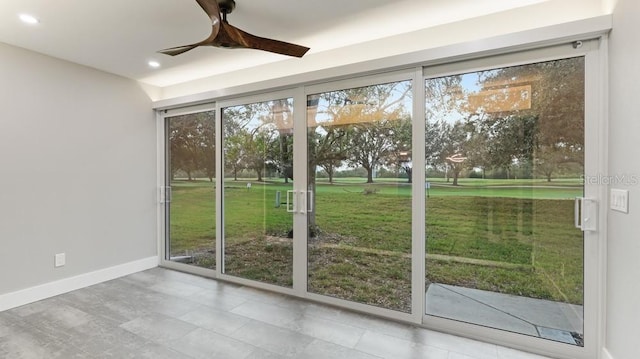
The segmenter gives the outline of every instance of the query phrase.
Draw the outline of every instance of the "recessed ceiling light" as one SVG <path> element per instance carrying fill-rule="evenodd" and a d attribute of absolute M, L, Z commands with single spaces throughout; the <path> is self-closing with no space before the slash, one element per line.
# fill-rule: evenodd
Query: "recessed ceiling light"
<path fill-rule="evenodd" d="M 40 22 L 39 19 L 32 15 L 26 14 L 20 14 L 19 17 L 22 22 L 32 25 L 37 24 Z"/>
<path fill-rule="evenodd" d="M 157 61 L 152 60 L 148 62 L 149 67 L 154 68 L 158 68 L 160 67 L 160 63 Z"/>

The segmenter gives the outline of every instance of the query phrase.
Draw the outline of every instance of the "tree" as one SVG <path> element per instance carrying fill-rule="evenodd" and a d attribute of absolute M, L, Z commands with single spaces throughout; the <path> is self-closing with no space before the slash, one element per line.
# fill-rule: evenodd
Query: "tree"
<path fill-rule="evenodd" d="M 396 167 L 399 171 L 403 171 L 407 176 L 407 182 L 412 184 L 412 158 L 411 154 L 412 148 L 412 123 L 411 118 L 403 118 L 392 122 L 392 129 L 393 133 L 392 140 L 393 142 L 392 149 L 386 159 L 386 164 L 391 167 Z"/>
<path fill-rule="evenodd" d="M 215 129 L 215 117 L 213 111 L 208 113 L 207 117 L 202 124 L 200 137 L 201 139 L 201 161 L 200 166 L 211 183 L 216 175 L 216 152 Z"/>
<path fill-rule="evenodd" d="M 243 106 L 224 108 L 222 117 L 224 138 L 224 156 L 225 172 L 232 172 L 234 181 L 238 181 L 238 173 L 246 168 L 245 154 L 246 156 L 245 141 L 249 135 L 246 128 L 253 113 L 250 108 L 248 109 Z"/>
<path fill-rule="evenodd" d="M 410 95 L 411 87 L 410 82 L 396 82 L 398 83 L 382 84 L 333 92 L 325 95 L 324 99 L 327 103 L 325 115 L 329 115 L 331 126 L 344 126 L 351 145 L 347 155 L 347 163 L 354 167 L 361 167 L 367 170 L 367 183 L 372 183 L 374 170 L 386 162 L 394 149 L 396 131 L 394 122 L 400 119 L 409 117 L 404 106 L 405 99 Z"/>
<path fill-rule="evenodd" d="M 238 181 L 238 172 L 245 168 L 244 161 L 245 150 L 244 152 L 246 133 L 235 133 L 237 134 L 229 135 L 225 140 L 225 168 L 230 169 L 233 174 L 234 181 Z"/>
<path fill-rule="evenodd" d="M 308 140 L 308 188 L 315 193 L 316 185 L 316 172 L 319 167 L 324 169 L 332 183 L 336 169 L 347 163 L 358 167 L 362 161 L 352 158 L 358 156 L 369 159 L 368 183 L 373 181 L 373 168 L 389 161 L 388 157 L 393 151 L 393 146 L 398 140 L 385 139 L 376 143 L 386 148 L 372 145 L 372 137 L 377 130 L 378 135 L 390 136 L 394 135 L 392 123 L 397 120 L 409 118 L 405 109 L 405 103 L 411 94 L 411 82 L 405 81 L 310 95 L 307 100 L 307 121 L 309 129 Z M 311 230 L 315 227 L 315 210 L 307 214 Z M 366 140 L 370 142 L 369 152 L 358 151 L 354 148 L 364 146 Z"/>
<path fill-rule="evenodd" d="M 247 132 L 244 137 L 244 160 L 246 164 L 246 168 L 251 169 L 255 171 L 259 182 L 263 181 L 263 175 L 267 161 L 267 150 L 270 146 L 271 139 L 269 132 L 265 131 L 261 128 L 258 128 L 252 132 Z"/>
<path fill-rule="evenodd" d="M 455 147 L 447 143 L 451 140 L 451 129 L 453 122 L 460 121 L 469 116 L 465 112 L 468 106 L 465 106 L 465 95 L 461 75 L 455 75 L 429 79 L 427 79 L 425 89 L 426 101 L 425 156 L 426 165 L 435 169 L 442 170 L 448 178 L 450 164 L 446 157 L 453 155 L 451 147 Z"/>
<path fill-rule="evenodd" d="M 313 178 L 315 181 L 315 168 L 318 166 L 324 169 L 327 174 L 329 179 L 329 183 L 333 183 L 333 181 L 336 169 L 340 167 L 346 159 L 350 146 L 348 139 L 347 132 L 344 128 L 333 126 L 324 126 L 315 129 L 315 131 L 309 133 L 308 138 L 308 153 L 310 173 L 313 172 Z"/>
<path fill-rule="evenodd" d="M 472 127 L 461 121 L 457 121 L 452 124 L 444 122 L 442 125 L 443 147 L 440 153 L 441 158 L 440 161 L 444 162 L 447 167 L 446 172 L 448 182 L 450 174 L 453 179 L 452 185 L 457 186 L 458 184 L 458 180 L 463 170 L 469 166 L 466 155 L 468 142 L 470 137 L 469 131 Z"/>
<path fill-rule="evenodd" d="M 391 155 L 393 147 L 393 127 L 389 120 L 382 120 L 375 122 L 355 125 L 350 130 L 350 139 L 354 145 L 351 147 L 347 161 L 351 166 L 356 167 L 360 166 L 367 171 L 367 183 L 373 183 L 373 172 L 377 166 L 381 165 L 386 158 Z"/>
<path fill-rule="evenodd" d="M 280 176 L 284 178 L 284 182 L 288 183 L 289 179 L 293 179 L 293 134 L 289 133 L 283 133 L 278 130 L 278 135 L 271 141 L 270 146 L 268 160 L 277 170 Z"/>
<path fill-rule="evenodd" d="M 563 150 L 558 148 L 543 146 L 545 145 L 538 145 L 536 149 L 536 154 L 534 160 L 535 171 L 545 177 L 547 182 L 551 182 L 553 174 L 558 171 L 558 166 L 565 160 L 566 156 Z"/>
<path fill-rule="evenodd" d="M 293 120 L 291 108 L 292 104 L 292 99 L 276 100 L 242 105 L 225 108 L 223 112 L 223 118 L 225 145 L 225 166 L 227 170 L 233 173 L 235 181 L 239 171 L 243 169 L 250 169 L 256 172 L 258 181 L 263 181 L 263 177 L 267 168 L 276 169 L 287 178 L 292 178 L 292 138 Z"/>
<path fill-rule="evenodd" d="M 215 115 L 213 111 L 173 117 L 169 119 L 168 135 L 170 146 L 170 157 L 171 173 L 172 179 L 175 175 L 176 171 L 181 170 L 187 174 L 188 180 L 193 180 L 194 174 L 199 171 L 203 173 L 212 181 L 215 174 L 215 136 L 214 121 Z"/>
<path fill-rule="evenodd" d="M 486 129 L 490 140 L 487 147 L 491 164 L 495 167 L 503 169 L 507 172 L 507 177 L 509 179 L 513 164 L 520 164 L 531 165 L 533 158 L 533 153 L 538 134 L 537 127 L 538 118 L 531 116 L 506 116 L 487 120 Z"/>
<path fill-rule="evenodd" d="M 564 169 L 575 171 L 576 163 L 582 169 L 584 162 L 584 59 L 580 57 L 527 65 L 502 68 L 461 75 L 449 76 L 427 80 L 426 92 L 427 98 L 426 157 L 427 165 L 436 168 L 443 168 L 448 175 L 451 170 L 454 176 L 461 167 L 446 160 L 453 148 L 467 159 L 466 166 L 470 168 L 481 168 L 484 174 L 486 169 L 497 168 L 505 170 L 508 178 L 516 167 L 524 172 L 520 175 L 531 176 L 536 173 L 541 174 L 550 182 L 554 172 Z M 462 132 L 466 132 L 466 140 L 460 142 L 464 137 Z M 456 125 L 460 121 L 464 126 Z"/>
<path fill-rule="evenodd" d="M 553 174 L 563 168 L 573 168 L 572 164 L 577 164 L 582 169 L 584 165 L 584 59 L 579 57 L 486 71 L 483 82 L 483 90 L 521 95 L 513 97 L 522 103 L 526 102 L 528 106 L 513 106 L 517 109 L 506 109 L 489 113 L 488 121 L 495 121 L 499 119 L 525 122 L 519 127 L 525 137 L 520 136 L 520 140 L 525 142 L 529 147 L 526 152 L 534 173 L 540 174 L 550 182 Z M 513 157 L 522 157 L 524 148 L 515 144 Z M 510 130 L 512 134 L 515 127 L 512 123 Z M 518 105 L 518 102 L 511 100 L 511 104 Z"/>
<path fill-rule="evenodd" d="M 486 170 L 491 168 L 491 161 L 489 148 L 490 140 L 489 135 L 483 127 L 483 120 L 482 115 L 474 114 L 468 121 L 468 125 L 472 130 L 469 132 L 470 136 L 465 146 L 466 150 L 465 151 L 468 161 L 468 167 L 475 169 L 475 168 L 479 168 L 482 174 L 482 178 L 486 178 Z"/>
<path fill-rule="evenodd" d="M 293 179 L 293 122 L 292 103 L 290 99 L 281 99 L 267 102 L 269 112 L 262 116 L 261 120 L 266 125 L 270 124 L 271 130 L 276 137 L 271 142 L 271 147 L 268 152 L 268 159 L 277 169 L 280 174 L 284 179 L 287 184 L 289 179 Z"/>
<path fill-rule="evenodd" d="M 443 158 L 442 153 L 444 146 L 445 138 L 444 134 L 445 128 L 445 122 L 440 120 L 436 121 L 426 121 L 425 144 L 425 162 L 427 166 L 436 169 L 444 165 L 441 159 Z"/>

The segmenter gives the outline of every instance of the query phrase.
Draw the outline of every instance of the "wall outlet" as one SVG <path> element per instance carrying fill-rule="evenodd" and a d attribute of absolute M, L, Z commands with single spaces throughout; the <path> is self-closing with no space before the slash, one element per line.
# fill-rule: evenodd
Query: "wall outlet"
<path fill-rule="evenodd" d="M 65 265 L 66 263 L 66 257 L 65 253 L 58 253 L 60 254 L 55 254 L 54 266 L 57 267 L 61 267 Z"/>
<path fill-rule="evenodd" d="M 615 189 L 610 189 L 610 209 L 624 213 L 628 213 L 628 209 L 629 191 L 627 190 Z"/>

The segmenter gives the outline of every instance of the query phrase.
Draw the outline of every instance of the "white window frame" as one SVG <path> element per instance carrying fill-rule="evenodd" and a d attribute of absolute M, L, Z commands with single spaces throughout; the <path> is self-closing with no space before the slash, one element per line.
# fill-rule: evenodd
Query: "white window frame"
<path fill-rule="evenodd" d="M 168 268 L 191 273 L 210 278 L 216 278 L 216 271 L 209 269 L 171 261 L 167 259 L 168 251 L 168 228 L 169 224 L 168 219 L 168 203 L 162 201 L 162 194 L 159 194 L 167 184 L 166 182 L 168 166 L 167 161 L 167 157 L 168 149 L 166 141 L 166 132 L 168 118 L 178 116 L 210 111 L 216 111 L 216 104 L 214 101 L 200 104 L 157 111 L 156 117 L 158 146 L 157 166 L 158 206 L 158 243 L 159 265 Z M 216 112 L 216 121 L 218 116 Z M 215 177 L 219 177 L 217 173 Z"/>
<path fill-rule="evenodd" d="M 165 117 L 216 109 L 216 143 L 222 146 L 221 107 L 285 97 L 294 97 L 294 134 L 298 139 L 295 145 L 294 163 L 306 163 L 306 95 L 314 93 L 386 82 L 398 74 L 410 75 L 402 80 L 413 79 L 413 148 L 415 160 L 413 176 L 412 229 L 412 315 L 306 292 L 307 271 L 306 238 L 294 238 L 294 288 L 290 289 L 224 275 L 220 271 L 221 266 L 222 210 L 217 210 L 216 244 L 218 260 L 215 271 L 165 260 L 165 231 L 166 227 L 164 205 L 158 205 L 158 242 L 159 264 L 165 267 L 273 291 L 419 325 L 435 329 L 546 355 L 570 359 L 595 359 L 604 342 L 605 313 L 604 308 L 606 248 L 606 186 L 594 187 L 585 191 L 585 195 L 600 200 L 600 213 L 597 232 L 585 236 L 586 254 L 593 254 L 595 263 L 585 266 L 585 276 L 594 282 L 585 285 L 585 347 L 581 348 L 504 331 L 425 316 L 425 264 L 424 221 L 425 217 L 424 186 L 418 186 L 424 179 L 424 140 L 424 75 L 441 75 L 474 71 L 482 68 L 506 66 L 562 58 L 560 48 L 574 55 L 581 50 L 585 57 L 586 90 L 585 129 L 586 142 L 590 144 L 586 149 L 586 173 L 607 176 L 607 33 L 611 26 L 611 17 L 601 17 L 574 23 L 560 25 L 468 43 L 454 45 L 301 75 L 213 92 L 156 102 L 158 145 L 158 188 L 165 185 Z M 216 152 L 218 163 L 216 205 L 222 204 L 221 182 L 224 177 L 223 173 L 222 150 Z M 298 190 L 307 190 L 306 170 L 297 165 L 294 184 Z M 295 233 L 306 233 L 306 218 L 294 220 Z M 582 47 L 575 49 L 570 45 L 579 40 L 583 41 Z"/>
<path fill-rule="evenodd" d="M 223 218 L 224 212 L 224 160 L 223 156 L 224 152 L 224 142 L 222 116 L 222 111 L 224 108 L 260 102 L 264 102 L 278 99 L 293 98 L 294 104 L 294 133 L 299 126 L 300 128 L 298 115 L 301 111 L 296 107 L 299 102 L 299 90 L 295 89 L 284 90 L 269 92 L 264 92 L 247 96 L 237 97 L 231 98 L 216 102 L 216 143 L 219 148 L 216 152 L 216 160 L 218 164 L 219 174 L 216 179 L 216 225 L 216 278 L 230 282 L 267 290 L 278 293 L 296 296 L 301 296 L 298 280 L 300 280 L 296 274 L 296 248 L 296 244 L 294 239 L 294 256 L 293 272 L 294 288 L 288 288 L 272 284 L 260 282 L 244 278 L 223 273 L 223 254 L 224 222 Z M 299 188 L 299 180 L 294 180 L 294 190 Z M 294 157 L 296 150 L 296 143 L 294 138 Z M 295 230 L 296 217 L 294 214 L 294 234 Z M 306 111 L 306 100 L 302 102 Z M 305 232 L 296 231 L 300 234 Z M 296 172 L 293 177 L 296 178 Z"/>
<path fill-rule="evenodd" d="M 602 347 L 602 321 L 604 284 L 600 274 L 605 272 L 604 259 L 606 236 L 606 217 L 603 213 L 607 202 L 606 187 L 585 183 L 584 197 L 596 199 L 601 209 L 598 221 L 598 232 L 584 231 L 584 348 L 487 327 L 432 316 L 424 315 L 422 322 L 426 327 L 458 333 L 466 336 L 543 354 L 557 356 L 569 359 L 582 359 L 597 358 L 597 348 Z M 574 57 L 585 57 L 585 175 L 594 175 L 607 173 L 605 157 L 607 145 L 607 122 L 602 89 L 606 87 L 606 79 L 603 73 L 606 69 L 606 60 L 601 53 L 606 52 L 606 36 L 599 39 L 584 40 L 548 47 L 428 67 L 424 68 L 423 86 L 426 79 L 491 69 L 542 62 Z"/>
<path fill-rule="evenodd" d="M 416 218 L 415 209 L 416 203 L 419 203 L 421 193 L 424 194 L 424 187 L 416 185 L 416 174 L 412 173 L 412 250 L 411 313 L 405 313 L 372 305 L 360 303 L 306 291 L 307 284 L 305 280 L 303 297 L 308 299 L 327 304 L 339 306 L 351 310 L 368 313 L 381 317 L 408 322 L 420 325 L 422 318 L 422 310 L 418 308 L 421 296 L 419 290 L 420 285 L 424 286 L 424 279 L 420 279 L 419 274 L 424 272 L 424 268 L 421 273 L 417 271 L 416 254 L 416 243 L 421 242 L 422 235 L 415 231 L 415 225 L 425 221 L 423 216 L 421 221 Z M 414 68 L 404 69 L 375 75 L 356 77 L 329 82 L 305 86 L 304 91 L 305 104 L 308 95 L 376 85 L 394 82 L 411 81 L 413 90 L 415 95 L 416 83 L 421 83 L 421 73 Z M 416 130 L 419 131 L 422 115 L 417 110 L 415 97 L 413 99 L 412 113 L 413 143 L 413 151 L 416 151 Z M 305 106 L 303 127 L 304 141 L 299 141 L 304 148 L 295 147 L 295 151 L 305 151 L 304 164 L 307 164 L 306 152 L 307 140 L 306 104 Z M 307 279 L 307 237 L 298 239 L 304 253 L 304 260 L 301 264 L 305 268 L 296 268 L 305 273 Z M 307 190 L 306 166 L 303 170 L 305 178 L 302 189 Z M 305 215 L 303 230 L 297 233 L 307 233 L 307 220 Z M 425 141 L 423 136 L 420 141 Z"/>

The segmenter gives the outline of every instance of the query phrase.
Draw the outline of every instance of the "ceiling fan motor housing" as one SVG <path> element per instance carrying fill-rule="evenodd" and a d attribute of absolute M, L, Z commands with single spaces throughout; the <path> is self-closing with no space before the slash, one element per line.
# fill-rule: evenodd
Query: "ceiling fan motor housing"
<path fill-rule="evenodd" d="M 235 0 L 217 0 L 219 6 L 222 13 L 225 14 L 229 14 L 234 10 L 236 5 Z"/>

